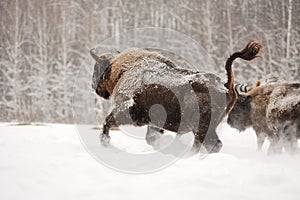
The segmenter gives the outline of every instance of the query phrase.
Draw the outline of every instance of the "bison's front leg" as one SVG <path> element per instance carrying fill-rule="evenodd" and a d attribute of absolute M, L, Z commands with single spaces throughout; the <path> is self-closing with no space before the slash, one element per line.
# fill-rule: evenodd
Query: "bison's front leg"
<path fill-rule="evenodd" d="M 261 131 L 256 131 L 257 141 L 257 151 L 262 151 L 262 147 L 266 137 L 265 133 L 259 132 Z"/>
<path fill-rule="evenodd" d="M 101 134 L 100 135 L 100 141 L 103 146 L 108 146 L 110 142 L 109 129 L 113 126 L 117 126 L 117 125 L 113 116 L 113 113 L 111 113 L 106 117 L 105 122 L 103 125 L 103 130 Z"/>
<path fill-rule="evenodd" d="M 280 145 L 280 138 L 278 134 L 279 133 L 274 133 L 274 136 L 272 137 L 268 137 L 268 138 L 270 141 L 270 145 L 267 152 L 269 155 L 276 154 L 281 154 L 282 152 L 282 147 L 283 147 L 281 143 Z"/>
<path fill-rule="evenodd" d="M 283 141 L 282 141 L 285 151 L 291 153 L 289 154 L 294 154 L 298 152 L 297 135 L 297 127 L 293 124 L 288 124 L 285 128 L 282 134 Z"/>

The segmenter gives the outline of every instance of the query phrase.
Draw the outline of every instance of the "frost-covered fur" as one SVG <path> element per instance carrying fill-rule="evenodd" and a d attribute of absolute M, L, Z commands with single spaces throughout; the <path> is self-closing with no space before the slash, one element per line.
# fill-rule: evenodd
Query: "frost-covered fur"
<path fill-rule="evenodd" d="M 275 152 L 281 152 L 284 146 L 288 150 L 295 151 L 295 143 L 297 142 L 296 138 L 299 137 L 299 121 L 299 112 L 300 94 L 297 88 L 299 84 L 278 83 L 280 84 L 271 83 L 273 84 L 256 87 L 247 93 L 239 95 L 235 104 L 228 116 L 227 121 L 229 125 L 242 131 L 251 126 L 256 132 L 258 139 L 258 148 L 260 150 L 266 135 L 269 139 L 271 144 L 269 150 L 270 153 Z"/>
<path fill-rule="evenodd" d="M 148 125 L 149 129 L 146 138 L 147 142 L 151 144 L 153 132 L 159 132 L 163 129 L 182 134 L 192 131 L 195 137 L 193 148 L 195 152 L 199 151 L 202 144 L 208 152 L 217 152 L 222 148 L 222 143 L 219 139 L 215 131 L 218 124 L 233 104 L 235 97 L 233 90 L 233 76 L 231 68 L 232 62 L 237 58 L 248 60 L 255 58 L 261 47 L 258 43 L 250 42 L 242 51 L 232 54 L 228 60 L 225 67 L 228 73 L 228 82 L 225 84 L 220 78 L 213 74 L 194 71 L 180 68 L 170 60 L 156 53 L 139 49 L 127 50 L 117 55 L 107 54 L 97 56 L 92 49 L 91 54 L 96 60 L 93 77 L 93 87 L 98 95 L 106 99 L 113 95 L 114 101 L 114 105 L 111 114 L 106 118 L 101 136 L 101 141 L 104 145 L 109 143 L 109 130 L 112 126 L 129 124 L 139 126 Z"/>
<path fill-rule="evenodd" d="M 292 84 L 285 85 L 285 84 L 275 87 L 270 96 L 270 99 L 266 115 L 268 127 L 272 130 L 275 135 L 279 136 L 279 139 L 276 151 L 280 151 L 281 146 L 285 147 L 285 150 L 291 152 L 296 152 L 297 148 L 297 140 L 300 136 L 300 83 L 296 83 Z"/>
<path fill-rule="evenodd" d="M 235 90 L 237 95 L 237 99 L 235 104 L 229 114 L 227 121 L 230 126 L 239 130 L 239 131 L 243 131 L 247 128 L 252 127 L 256 133 L 257 139 L 257 150 L 261 151 L 264 142 L 267 137 L 271 142 L 274 140 L 274 136 L 273 131 L 268 128 L 268 126 L 261 126 L 261 124 L 266 124 L 266 118 L 259 116 L 251 116 L 251 109 L 250 102 L 251 98 L 246 96 L 245 93 L 250 92 L 254 87 L 264 86 L 281 83 L 282 81 L 276 73 L 271 73 L 257 81 L 256 86 L 252 87 L 248 85 L 240 84 L 235 84 Z M 265 108 L 263 106 L 256 112 L 265 112 Z M 268 95 L 263 100 L 259 98 L 262 102 L 268 101 Z M 244 86 L 243 90 L 239 89 L 240 85 Z M 254 120 L 260 120 L 258 123 Z"/>

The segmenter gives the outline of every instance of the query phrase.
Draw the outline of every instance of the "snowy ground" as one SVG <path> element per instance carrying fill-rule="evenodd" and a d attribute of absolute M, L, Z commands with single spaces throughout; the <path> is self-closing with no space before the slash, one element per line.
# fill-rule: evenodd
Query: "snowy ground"
<path fill-rule="evenodd" d="M 6 124 L 0 124 L 0 199 L 7 200 L 62 199 L 106 200 L 115 199 L 200 199 L 295 199 L 299 199 L 300 193 L 300 156 L 281 155 L 277 156 L 267 156 L 265 151 L 268 144 L 264 144 L 264 151 L 260 153 L 256 152 L 256 145 L 254 133 L 250 130 L 239 134 L 224 124 L 219 127 L 218 131 L 224 145 L 221 153 L 209 155 L 202 160 L 197 156 L 181 159 L 174 164 L 160 171 L 153 173 L 141 175 L 130 175 L 114 171 L 97 162 L 85 149 L 81 143 L 75 126 L 69 125 L 23 126 L 10 126 Z M 117 143 L 127 143 L 126 138 L 122 139 L 121 134 L 116 131 L 111 138 Z M 145 149 L 151 148 L 144 144 Z M 130 149 L 135 148 L 133 144 Z M 95 135 L 99 132 L 95 130 Z M 141 148 L 140 144 L 137 148 Z"/>

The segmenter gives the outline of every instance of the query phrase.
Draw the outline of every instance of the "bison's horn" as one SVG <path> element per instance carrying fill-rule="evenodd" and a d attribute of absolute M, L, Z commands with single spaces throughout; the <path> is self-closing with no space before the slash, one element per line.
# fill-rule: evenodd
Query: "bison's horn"
<path fill-rule="evenodd" d="M 95 48 L 94 48 L 90 50 L 90 53 L 93 58 L 97 61 L 98 57 L 96 54 Z"/>

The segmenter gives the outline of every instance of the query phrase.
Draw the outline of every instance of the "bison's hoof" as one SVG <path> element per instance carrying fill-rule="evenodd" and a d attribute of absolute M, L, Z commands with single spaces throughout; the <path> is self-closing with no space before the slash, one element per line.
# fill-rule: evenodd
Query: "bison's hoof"
<path fill-rule="evenodd" d="M 204 144 L 204 145 L 206 149 L 207 153 L 216 153 L 220 152 L 221 149 L 223 145 L 221 141 L 219 140 L 215 141 L 213 142 L 215 143 L 208 144 Z"/>
<path fill-rule="evenodd" d="M 216 153 L 220 152 L 221 149 L 223 145 L 221 141 L 219 140 L 218 140 L 211 150 L 210 153 Z"/>
<path fill-rule="evenodd" d="M 102 146 L 107 147 L 110 145 L 110 136 L 106 134 L 101 134 L 100 137 L 100 141 Z"/>

